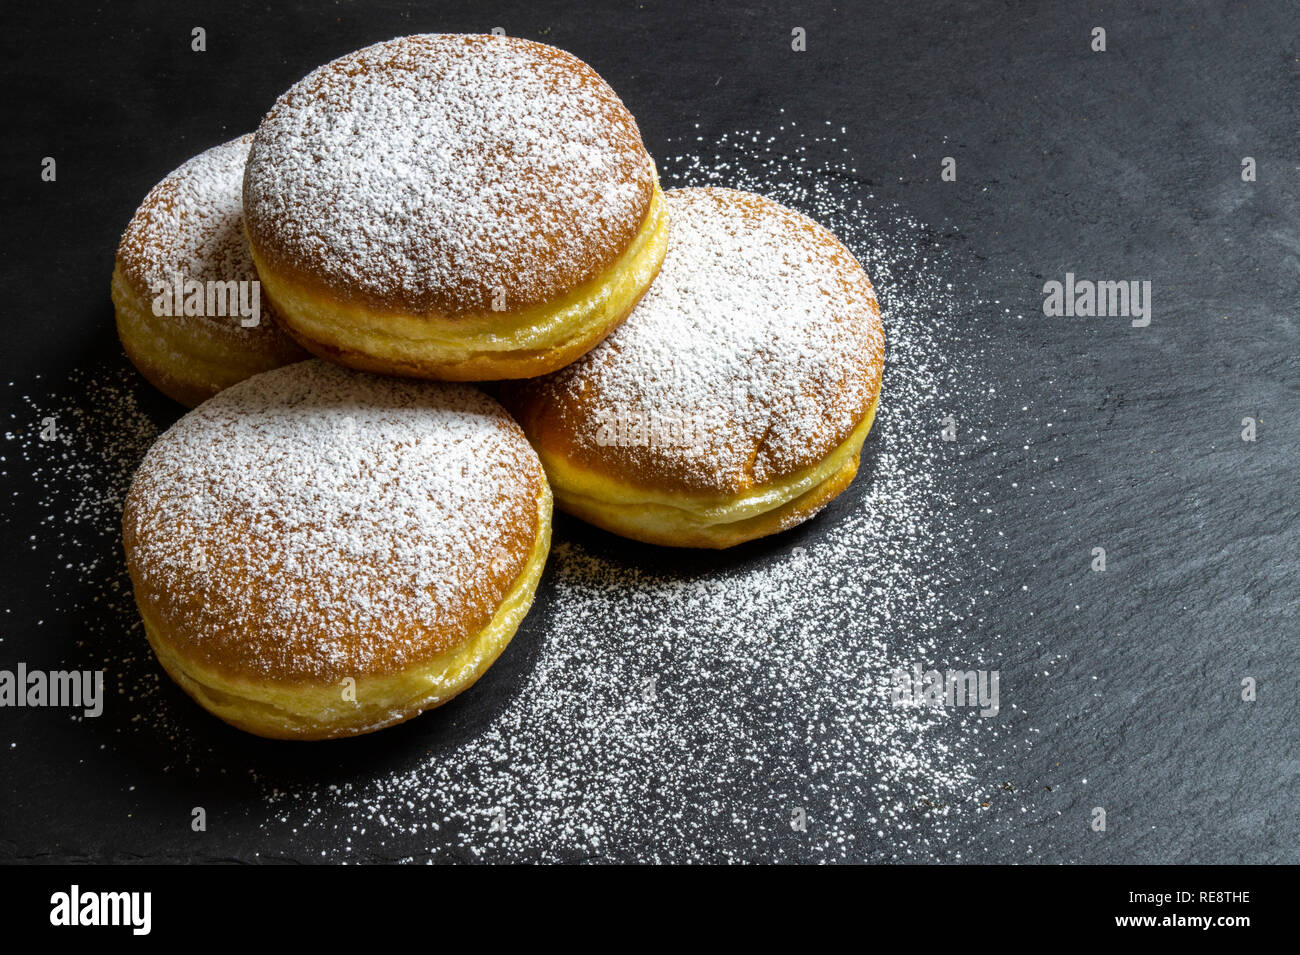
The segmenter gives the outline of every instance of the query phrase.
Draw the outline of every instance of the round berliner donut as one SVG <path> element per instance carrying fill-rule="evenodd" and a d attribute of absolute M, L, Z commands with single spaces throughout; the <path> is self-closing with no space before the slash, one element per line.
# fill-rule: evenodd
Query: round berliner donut
<path fill-rule="evenodd" d="M 123 520 L 124 550 L 146 636 L 167 673 L 204 708 L 242 730 L 272 738 L 321 739 L 357 735 L 395 724 L 445 702 L 471 685 L 503 651 L 529 609 L 549 550 L 552 497 L 539 461 L 515 422 L 496 401 L 471 386 L 379 378 L 311 359 L 261 374 L 225 390 L 178 421 L 148 452 L 127 495 Z"/>
<path fill-rule="evenodd" d="M 287 328 L 309 351 L 338 363 L 379 373 L 450 380 L 485 380 L 533 376 L 557 369 L 588 351 L 623 320 L 658 272 L 666 245 L 667 226 L 657 176 L 633 118 L 606 82 L 572 54 L 538 43 L 494 35 L 422 35 L 399 38 L 354 52 L 315 70 L 280 97 L 258 129 L 245 175 L 244 208 L 253 255 Z"/>
<path fill-rule="evenodd" d="M 261 294 L 260 284 L 244 233 L 242 206 L 243 167 L 253 138 L 250 134 L 203 152 L 179 167 L 151 190 L 130 221 L 118 247 L 111 288 L 120 340 L 129 359 L 152 384 L 175 400 L 191 407 L 244 378 L 308 356 L 278 328 L 269 299 Z"/>
<path fill-rule="evenodd" d="M 849 485 L 857 471 L 861 448 L 873 421 L 881 384 L 885 340 L 875 293 L 861 265 L 831 233 L 806 217 L 758 195 L 716 188 L 670 190 L 665 197 L 673 227 L 660 276 L 626 322 L 598 347 L 570 367 L 531 381 L 510 383 L 502 394 L 539 452 L 560 508 L 614 533 L 658 545 L 721 548 L 786 529 L 812 516 Z"/>

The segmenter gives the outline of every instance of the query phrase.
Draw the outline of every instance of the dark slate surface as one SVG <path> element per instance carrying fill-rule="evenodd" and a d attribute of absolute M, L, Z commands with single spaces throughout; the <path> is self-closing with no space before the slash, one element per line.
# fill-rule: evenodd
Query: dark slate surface
<path fill-rule="evenodd" d="M 962 858 L 1016 861 L 1296 861 L 1298 548 L 1300 197 L 1300 12 L 1293 3 L 1099 4 L 924 2 L 783 10 L 780 4 L 586 4 L 574 9 L 532 1 L 514 4 L 303 4 L 270 12 L 261 4 L 160 4 L 154 13 L 109 4 L 77 14 L 49 5 L 11 14 L 3 163 L 9 204 L 0 272 L 8 310 L 3 353 L 7 428 L 32 426 L 17 396 L 60 386 L 72 370 L 121 365 L 106 289 L 117 237 L 138 200 L 161 175 L 201 149 L 254 127 L 274 96 L 316 64 L 373 41 L 420 30 L 481 31 L 494 26 L 567 48 L 593 64 L 626 99 L 653 154 L 694 122 L 702 135 L 771 123 L 774 103 L 810 124 L 842 124 L 864 188 L 937 228 L 973 299 L 1003 306 L 974 310 L 950 341 L 983 341 L 985 358 L 964 369 L 972 384 L 997 388 L 964 416 L 991 436 L 954 465 L 955 477 L 990 495 L 1003 519 L 979 524 L 997 571 L 975 574 L 968 586 L 991 591 L 971 638 L 1002 653 L 1003 684 L 1016 692 L 984 774 L 999 794 L 991 810 L 944 829 Z M 157 739 L 119 745 L 121 729 L 89 727 L 48 712 L 0 711 L 0 857 L 57 859 L 306 858 L 318 855 L 310 837 L 258 833 L 238 785 L 158 771 L 167 757 Z M 90 622 L 66 611 L 90 584 L 60 572 L 55 552 L 19 546 L 40 529 L 22 463 L 7 457 L 0 662 L 79 659 Z M 192 711 L 233 769 L 276 765 L 298 780 L 346 758 L 354 773 L 379 772 L 406 747 L 463 734 L 508 701 L 529 653 L 515 650 L 436 726 L 427 720 L 341 751 L 306 756 L 231 732 Z M 1066 273 L 1153 282 L 1153 323 L 1137 330 L 1120 319 L 1044 318 L 1041 284 Z M 188 812 L 198 791 L 229 824 L 201 841 L 188 838 Z M 140 389 L 153 417 L 165 426 L 180 410 Z M 208 27 L 207 55 L 188 51 L 191 26 Z M 790 26 L 808 29 L 808 53 L 789 53 Z M 57 185 L 38 181 L 44 155 L 59 159 Z M 1108 832 L 1089 831 L 1091 806 L 1107 807 Z M 958 182 L 939 182 L 939 159 L 957 158 Z M 1092 547 L 1107 548 L 1107 573 L 1088 572 Z M 1244 676 L 1258 679 L 1258 702 L 1239 700 Z M 1105 26 L 1109 50 L 1091 52 L 1089 31 Z M 1242 157 L 1257 159 L 1258 182 L 1241 182 Z M 1240 440 L 1242 417 L 1258 419 L 1258 441 Z"/>

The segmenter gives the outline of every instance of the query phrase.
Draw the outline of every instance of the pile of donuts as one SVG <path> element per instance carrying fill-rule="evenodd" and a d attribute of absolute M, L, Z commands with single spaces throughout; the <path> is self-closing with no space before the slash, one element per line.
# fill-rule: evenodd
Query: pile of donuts
<path fill-rule="evenodd" d="M 158 439 L 137 471 L 123 509 L 124 550 L 146 636 L 165 671 L 201 706 L 236 727 L 269 738 L 323 739 L 357 735 L 399 723 L 450 699 L 473 683 L 503 651 L 530 608 L 550 547 L 552 506 L 629 539 L 670 547 L 723 548 L 782 531 L 813 516 L 852 482 L 880 394 L 885 339 L 874 289 L 854 256 L 821 225 L 760 195 L 720 188 L 662 190 L 634 119 L 605 80 L 574 55 L 536 42 L 494 35 L 415 35 L 373 45 L 319 67 L 278 98 L 256 131 L 195 156 L 153 188 L 131 220 L 118 247 L 111 291 L 126 356 L 157 389 L 193 409 Z"/>

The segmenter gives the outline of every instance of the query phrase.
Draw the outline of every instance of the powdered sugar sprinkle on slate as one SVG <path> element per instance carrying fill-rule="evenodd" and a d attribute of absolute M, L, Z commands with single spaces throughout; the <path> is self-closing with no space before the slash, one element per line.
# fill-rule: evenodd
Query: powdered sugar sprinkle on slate
<path fill-rule="evenodd" d="M 750 147 L 720 156 L 685 154 L 662 162 L 667 182 L 687 185 L 726 184 L 767 194 L 829 225 L 866 265 L 882 298 L 891 346 L 881 408 L 856 486 L 821 517 L 750 560 L 717 558 L 716 569 L 678 574 L 640 570 L 635 550 L 620 558 L 559 539 L 549 569 L 551 592 L 534 627 L 538 659 L 506 709 L 471 739 L 379 779 L 277 791 L 271 797 L 277 822 L 333 844 L 322 857 L 440 859 L 457 856 L 481 859 L 811 860 L 961 858 L 961 848 L 945 836 L 958 815 L 982 812 L 975 762 L 982 758 L 981 735 L 997 728 L 951 711 L 891 705 L 887 689 L 891 669 L 940 660 L 947 631 L 973 608 L 955 581 L 976 560 L 966 528 L 951 518 L 934 445 L 942 386 L 933 328 L 959 314 L 936 248 L 919 241 L 920 224 L 870 205 L 841 179 L 795 165 L 766 149 Z M 802 808 L 808 829 L 791 839 L 793 817 Z"/>
<path fill-rule="evenodd" d="M 25 405 L 8 450 L 32 472 L 51 530 L 31 547 L 67 556 L 95 602 L 68 606 L 89 637 L 64 665 L 106 666 L 113 696 L 87 743 L 107 748 L 124 785 L 153 786 L 174 775 L 200 800 L 227 807 L 209 833 L 194 837 L 184 814 L 170 843 L 175 855 L 244 853 L 259 834 L 276 855 L 327 860 L 407 859 L 920 860 L 961 858 L 963 841 L 953 836 L 965 815 L 983 813 L 986 740 L 1000 728 L 971 714 L 891 706 L 881 681 L 893 666 L 977 662 L 951 653 L 964 621 L 980 614 L 963 582 L 980 563 L 937 438 L 938 419 L 958 402 L 976 399 L 951 381 L 978 375 L 977 355 L 955 376 L 937 330 L 961 321 L 968 306 L 949 291 L 954 269 L 922 223 L 873 202 L 847 169 L 807 162 L 791 133 L 742 130 L 704 144 L 691 139 L 661 161 L 667 185 L 724 185 L 763 193 L 822 222 L 846 242 L 876 283 L 890 339 L 881 406 L 855 485 L 817 520 L 734 557 L 674 558 L 678 571 L 644 569 L 654 549 L 581 535 L 562 521 L 537 604 L 510 650 L 467 697 L 498 699 L 481 722 L 464 720 L 483 706 L 429 713 L 405 727 L 320 750 L 252 740 L 207 716 L 163 677 L 142 635 L 117 554 L 116 507 L 153 429 L 131 395 L 149 390 L 128 368 L 86 398 L 87 381 L 62 384 Z M 76 425 L 58 464 L 34 433 L 47 413 Z M 792 830 L 792 813 L 807 810 L 807 832 Z M 50 468 L 85 475 L 57 486 Z M 89 399 L 93 413 L 68 410 Z"/>

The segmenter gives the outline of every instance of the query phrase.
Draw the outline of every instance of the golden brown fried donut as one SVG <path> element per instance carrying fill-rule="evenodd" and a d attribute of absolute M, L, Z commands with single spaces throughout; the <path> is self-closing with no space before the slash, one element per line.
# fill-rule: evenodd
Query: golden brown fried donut
<path fill-rule="evenodd" d="M 249 134 L 208 150 L 183 164 L 152 189 L 130 221 L 119 245 L 111 287 L 119 336 L 127 355 L 145 377 L 167 395 L 191 408 L 231 384 L 258 373 L 308 356 L 277 327 L 269 300 L 260 294 L 260 284 L 243 230 L 242 197 L 243 166 L 253 137 Z"/>
<path fill-rule="evenodd" d="M 781 531 L 812 516 L 849 485 L 858 469 L 860 450 L 873 420 L 882 379 L 885 340 L 875 293 L 861 265 L 831 233 L 811 220 L 764 197 L 726 189 L 678 189 L 665 194 L 673 231 L 660 275 L 626 322 L 583 359 L 551 375 L 508 385 L 503 396 L 539 452 L 560 508 L 614 533 L 659 545 L 720 548 Z"/>
<path fill-rule="evenodd" d="M 127 497 L 122 525 L 126 558 L 147 637 L 167 673 L 203 707 L 242 730 L 273 738 L 320 739 L 357 735 L 395 724 L 445 702 L 472 684 L 502 652 L 529 609 L 550 545 L 551 495 L 539 461 L 517 425 L 497 402 L 471 386 L 378 378 L 312 359 L 258 375 L 225 390 L 184 417 L 161 437 L 144 459 Z"/>
<path fill-rule="evenodd" d="M 413 377 L 472 380 L 528 377 L 557 369 L 589 350 L 623 320 L 653 279 L 664 256 L 667 227 L 655 170 L 633 118 L 610 87 L 585 63 L 564 51 L 522 39 L 485 35 L 421 35 L 395 39 L 354 52 L 315 70 L 280 97 L 258 129 L 245 176 L 244 207 L 253 255 L 289 332 L 316 355 L 364 370 Z"/>

